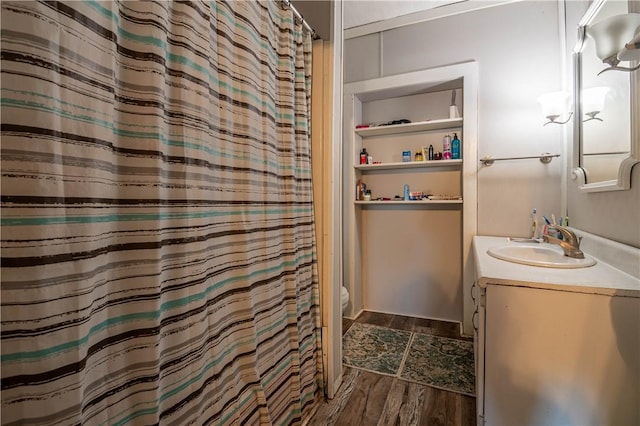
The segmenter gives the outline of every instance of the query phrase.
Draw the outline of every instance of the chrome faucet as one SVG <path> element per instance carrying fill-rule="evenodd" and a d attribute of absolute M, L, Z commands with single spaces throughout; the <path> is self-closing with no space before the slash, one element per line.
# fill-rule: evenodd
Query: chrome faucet
<path fill-rule="evenodd" d="M 576 236 L 574 232 L 562 226 L 554 225 L 552 226 L 562 234 L 563 240 L 549 235 L 543 235 L 543 241 L 548 243 L 557 244 L 563 249 L 564 255 L 573 258 L 584 259 L 584 254 L 579 247 L 582 238 Z"/>

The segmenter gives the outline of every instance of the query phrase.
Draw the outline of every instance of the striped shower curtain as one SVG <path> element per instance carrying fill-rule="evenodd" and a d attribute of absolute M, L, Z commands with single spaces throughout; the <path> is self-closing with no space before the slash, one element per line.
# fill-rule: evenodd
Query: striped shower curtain
<path fill-rule="evenodd" d="M 279 2 L 237 1 L 89 1 L 2 1 L 1 281 L 1 420 L 3 425 L 113 425 L 298 424 L 308 417 L 321 392 L 322 382 L 309 137 L 311 37 Z"/>

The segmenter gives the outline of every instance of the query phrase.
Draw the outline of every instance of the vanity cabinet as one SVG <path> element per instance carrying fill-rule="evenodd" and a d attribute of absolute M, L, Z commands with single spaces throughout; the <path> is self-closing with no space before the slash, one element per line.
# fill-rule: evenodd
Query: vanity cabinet
<path fill-rule="evenodd" d="M 478 274 L 477 314 L 475 339 L 477 368 L 476 384 L 478 425 L 625 425 L 640 424 L 640 302 L 640 281 L 600 262 L 593 267 L 574 270 L 557 270 L 514 264 L 491 258 L 485 252 L 489 246 L 505 240 L 494 237 L 477 237 L 474 243 Z"/>
<path fill-rule="evenodd" d="M 345 316 L 354 317 L 364 310 L 462 322 L 464 312 L 468 312 L 468 336 L 472 333 L 471 318 L 472 304 L 467 302 L 463 310 L 464 278 L 472 237 L 476 232 L 476 198 L 477 66 L 474 62 L 347 84 L 344 88 L 343 156 L 344 284 L 350 292 L 350 303 Z M 415 161 L 415 153 L 432 144 L 434 151 L 443 151 L 443 137 L 456 133 L 461 143 L 461 159 Z M 435 199 L 404 201 L 404 185 L 412 192 L 417 191 L 433 195 Z M 360 180 L 371 190 L 372 201 L 357 200 L 357 185 Z M 449 118 L 452 90 L 456 91 L 457 104 L 461 117 Z M 363 147 L 377 164 L 359 164 L 360 153 Z M 378 125 L 400 119 L 409 119 L 410 124 Z M 411 152 L 411 161 L 403 163 L 403 151 Z M 365 122 L 378 124 L 367 128 L 356 128 Z"/>

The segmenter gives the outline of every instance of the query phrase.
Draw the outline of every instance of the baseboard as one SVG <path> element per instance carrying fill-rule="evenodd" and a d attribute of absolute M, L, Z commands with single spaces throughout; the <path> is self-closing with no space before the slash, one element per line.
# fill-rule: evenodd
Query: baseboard
<path fill-rule="evenodd" d="M 464 333 L 464 327 L 462 322 L 460 322 L 460 336 L 468 338 L 474 338 L 474 336 L 475 335 L 471 334 L 472 335 Z"/>
<path fill-rule="evenodd" d="M 364 311 L 362 308 L 357 314 L 352 317 L 351 316 L 343 315 L 343 318 L 346 318 L 355 321 Z"/>
<path fill-rule="evenodd" d="M 327 396 L 328 399 L 333 399 L 339 391 L 342 383 L 343 377 L 344 366 L 342 366 L 341 370 L 342 370 L 338 377 L 335 381 L 335 394 L 331 397 L 330 398 Z"/>
<path fill-rule="evenodd" d="M 411 314 L 399 313 L 392 312 L 382 311 L 367 309 L 362 309 L 358 315 L 359 315 L 366 311 L 367 312 L 378 313 L 392 315 L 405 316 L 423 319 L 440 321 L 443 322 L 456 323 L 460 324 L 461 329 L 462 327 L 462 322 L 455 320 L 432 317 L 423 316 Z"/>

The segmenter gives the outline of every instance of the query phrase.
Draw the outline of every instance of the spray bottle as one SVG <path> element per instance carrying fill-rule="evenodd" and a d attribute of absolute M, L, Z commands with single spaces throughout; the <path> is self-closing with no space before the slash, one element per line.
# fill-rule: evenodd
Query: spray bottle
<path fill-rule="evenodd" d="M 451 159 L 451 139 L 450 135 L 446 135 L 443 139 L 443 154 L 442 159 L 447 160 Z"/>

